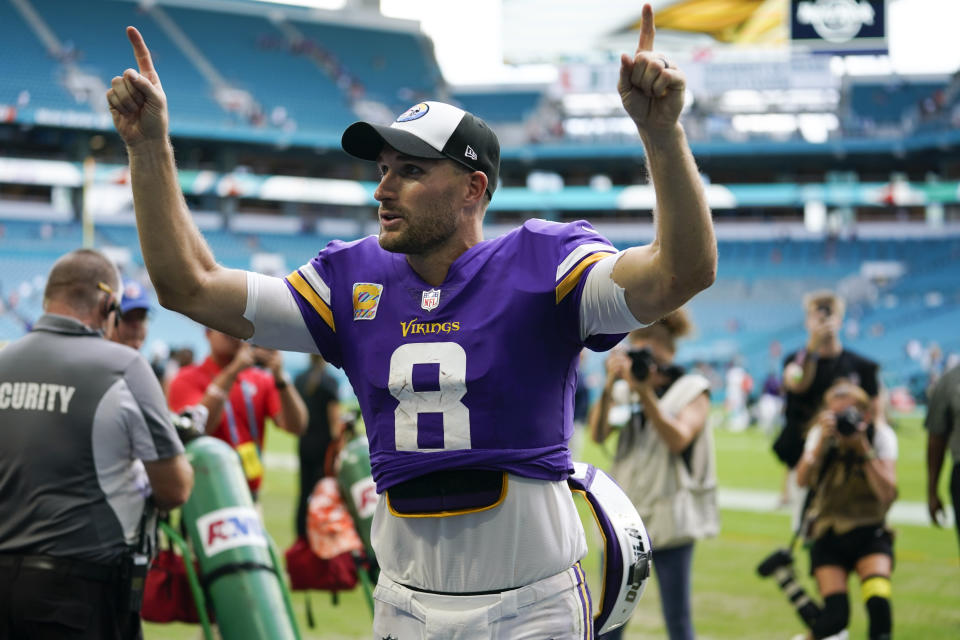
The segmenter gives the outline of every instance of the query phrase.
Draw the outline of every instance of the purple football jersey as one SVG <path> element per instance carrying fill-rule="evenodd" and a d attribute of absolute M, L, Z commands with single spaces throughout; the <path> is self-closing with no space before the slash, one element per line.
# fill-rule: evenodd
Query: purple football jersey
<path fill-rule="evenodd" d="M 579 305 L 585 275 L 596 261 L 617 251 L 585 221 L 563 224 L 532 220 L 504 236 L 472 246 L 453 263 L 444 282 L 435 288 L 422 281 L 401 254 L 384 251 L 374 236 L 348 243 L 334 241 L 286 280 L 324 359 L 345 371 L 358 398 L 369 438 L 373 475 L 379 492 L 424 473 L 452 468 L 497 469 L 536 479 L 563 480 L 573 469 L 567 443 L 572 433 L 573 402 L 580 351 L 584 345 L 596 350 L 608 349 L 624 337 L 619 334 L 580 338 Z"/>

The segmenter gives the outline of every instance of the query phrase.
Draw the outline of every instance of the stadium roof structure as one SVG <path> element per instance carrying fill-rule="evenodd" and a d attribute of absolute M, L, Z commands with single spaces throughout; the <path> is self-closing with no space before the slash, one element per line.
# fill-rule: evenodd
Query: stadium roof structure
<path fill-rule="evenodd" d="M 10 143 L 7 153 L 16 153 L 13 141 L 39 131 L 66 131 L 93 138 L 98 134 L 120 150 L 103 97 L 110 78 L 132 61 L 122 29 L 128 24 L 139 25 L 153 51 L 171 109 L 171 133 L 180 148 L 223 147 L 226 156 L 239 146 L 261 149 L 264 156 L 292 149 L 330 165 L 349 161 L 340 151 L 340 135 L 347 125 L 358 119 L 386 122 L 420 99 L 440 99 L 460 104 L 491 122 L 502 139 L 504 167 L 518 175 L 534 165 L 553 170 L 592 168 L 602 172 L 643 165 L 642 150 L 610 87 L 615 66 L 564 67 L 566 75 L 587 78 L 587 87 L 524 87 L 450 88 L 444 83 L 430 42 L 412 21 L 391 19 L 367 10 L 330 11 L 241 0 L 167 0 L 145 3 L 128 0 L 25 0 L 0 4 L 0 132 Z M 907 162 L 913 172 L 938 172 L 955 154 L 960 141 L 960 83 L 945 76 L 918 78 L 869 78 L 838 80 L 820 60 L 782 58 L 774 61 L 692 61 L 686 69 L 692 88 L 701 79 L 685 119 L 694 152 L 703 171 L 729 181 L 730 167 L 772 170 L 781 162 L 785 171 L 834 171 L 869 165 L 875 173 L 896 171 Z M 816 117 L 832 119 L 834 129 L 814 141 L 802 138 L 800 126 L 783 135 L 736 129 L 739 116 L 751 120 Z M 767 103 L 737 109 L 707 94 L 746 84 L 754 96 L 767 93 Z M 604 89 L 605 112 L 578 116 L 564 102 Z M 766 87 L 785 78 L 817 84 L 818 113 L 789 101 L 809 97 L 806 85 Z M 637 11 L 634 0 L 614 0 L 621 11 L 607 20 L 611 29 L 621 29 Z M 674 7 L 693 7 L 692 0 L 655 2 L 665 21 Z M 588 128 L 596 122 L 619 127 L 613 134 L 594 134 Z M 581 136 L 572 134 L 577 119 L 589 130 Z M 523 0 L 505 5 L 536 5 L 547 0 Z M 744 0 L 743 5 L 760 9 L 769 5 Z M 933 100 L 934 113 L 922 110 Z"/>

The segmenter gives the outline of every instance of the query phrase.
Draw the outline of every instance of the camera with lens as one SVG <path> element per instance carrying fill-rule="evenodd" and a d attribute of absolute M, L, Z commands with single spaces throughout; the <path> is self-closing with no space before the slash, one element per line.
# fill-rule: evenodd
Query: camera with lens
<path fill-rule="evenodd" d="M 178 435 L 183 443 L 187 443 L 205 434 L 206 423 L 209 415 L 207 408 L 202 403 L 184 408 L 180 413 L 175 413 L 171 412 L 170 417 L 172 423 Z"/>
<path fill-rule="evenodd" d="M 808 628 L 812 628 L 821 613 L 821 609 L 810 598 L 807 594 L 802 583 L 797 580 L 793 565 L 793 555 L 790 548 L 781 548 L 776 550 L 768 556 L 758 565 L 757 570 L 758 575 L 763 578 L 774 576 L 781 591 L 785 594 L 798 615 Z"/>
<path fill-rule="evenodd" d="M 850 407 L 836 415 L 836 429 L 839 434 L 845 437 L 853 435 L 857 430 L 858 425 L 862 422 L 863 418 L 862 414 L 854 407 Z"/>
<path fill-rule="evenodd" d="M 638 381 L 642 382 L 649 376 L 651 367 L 657 364 L 650 349 L 646 347 L 629 351 L 628 354 L 632 360 L 631 369 L 632 376 Z"/>
<path fill-rule="evenodd" d="M 789 567 L 793 562 L 793 555 L 789 549 L 781 548 L 776 550 L 764 559 L 757 567 L 757 573 L 762 577 L 767 577 L 773 575 L 776 570 L 783 567 Z"/>
<path fill-rule="evenodd" d="M 671 384 L 684 375 L 685 371 L 682 366 L 675 364 L 669 364 L 665 365 L 657 362 L 649 348 L 643 346 L 643 348 L 627 351 L 632 361 L 631 368 L 631 374 L 637 381 L 642 382 L 647 379 L 650 373 L 651 367 L 655 367 L 656 371 L 667 378 L 670 384 Z"/>
<path fill-rule="evenodd" d="M 817 305 L 817 310 L 822 316 L 827 317 L 831 316 L 833 312 L 833 305 L 828 302 L 824 302 Z"/>

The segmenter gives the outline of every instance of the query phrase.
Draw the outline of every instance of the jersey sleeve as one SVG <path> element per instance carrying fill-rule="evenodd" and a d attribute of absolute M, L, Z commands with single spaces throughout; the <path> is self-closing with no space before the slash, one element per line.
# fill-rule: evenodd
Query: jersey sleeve
<path fill-rule="evenodd" d="M 617 249 L 585 220 L 563 224 L 531 219 L 524 224 L 525 231 L 530 232 L 541 238 L 549 238 L 555 302 L 557 306 L 570 309 L 574 314 L 579 339 L 580 321 L 580 307 L 588 275 L 598 262 L 617 253 Z M 594 350 L 606 350 L 618 343 L 623 337 L 623 333 L 589 335 L 582 340 L 585 346 Z"/>
<path fill-rule="evenodd" d="M 317 346 L 305 323 L 292 291 L 287 287 L 285 279 L 247 271 L 247 300 L 244 316 L 254 327 L 254 332 L 247 342 L 271 349 L 312 353 L 317 352 Z"/>
<path fill-rule="evenodd" d="M 305 324 L 317 347 L 318 351 L 326 361 L 337 367 L 342 367 L 342 357 L 336 333 L 336 325 L 333 311 L 335 302 L 331 285 L 334 281 L 333 269 L 327 257 L 327 250 L 323 250 L 313 259 L 287 275 L 284 281 L 293 297 Z"/>
<path fill-rule="evenodd" d="M 132 420 L 130 437 L 134 456 L 144 461 L 151 461 L 170 458 L 185 452 L 183 446 L 173 426 L 164 399 L 162 389 L 154 373 L 145 359 L 139 356 L 133 360 L 124 373 L 124 380 L 138 406 L 142 419 Z"/>

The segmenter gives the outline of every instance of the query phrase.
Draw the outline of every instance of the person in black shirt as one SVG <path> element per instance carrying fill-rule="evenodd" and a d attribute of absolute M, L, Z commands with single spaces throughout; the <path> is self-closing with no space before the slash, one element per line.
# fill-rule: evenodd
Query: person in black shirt
<path fill-rule="evenodd" d="M 327 364 L 319 354 L 311 354 L 310 358 L 311 366 L 296 377 L 293 384 L 307 405 L 309 417 L 308 428 L 299 441 L 298 449 L 300 465 L 300 488 L 296 518 L 296 529 L 299 537 L 306 538 L 307 502 L 316 484 L 325 474 L 325 462 L 327 451 L 331 442 L 339 437 L 342 427 L 340 416 L 339 391 L 337 380 L 327 370 Z"/>
<path fill-rule="evenodd" d="M 877 363 L 843 347 L 840 336 L 845 309 L 844 300 L 831 291 L 823 290 L 810 293 L 804 297 L 805 323 L 809 336 L 806 347 L 789 354 L 784 361 L 783 382 L 786 393 L 785 404 L 785 425 L 774 445 L 774 451 L 789 469 L 794 469 L 802 454 L 806 429 L 822 403 L 824 394 L 836 381 L 844 379 L 862 388 L 872 400 L 876 416 L 883 416 L 879 401 L 879 368 Z"/>

